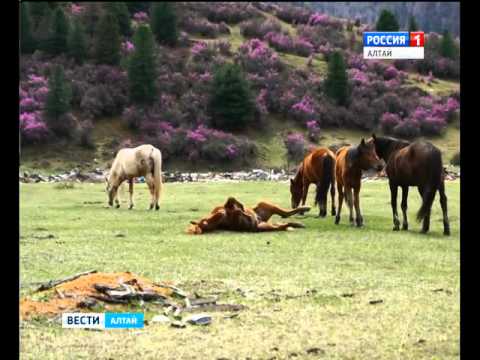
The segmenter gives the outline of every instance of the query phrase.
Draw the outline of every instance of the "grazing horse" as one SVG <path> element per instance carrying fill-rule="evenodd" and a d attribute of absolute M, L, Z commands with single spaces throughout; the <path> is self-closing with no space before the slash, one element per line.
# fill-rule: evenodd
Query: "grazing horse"
<path fill-rule="evenodd" d="M 106 178 L 106 189 L 109 199 L 108 203 L 112 207 L 114 199 L 118 209 L 121 206 L 117 196 L 119 186 L 126 180 L 129 184 L 130 200 L 129 209 L 132 209 L 134 205 L 133 200 L 133 184 L 136 177 L 144 176 L 149 188 L 151 196 L 150 211 L 155 206 L 155 210 L 159 210 L 159 199 L 162 186 L 161 168 L 162 164 L 162 158 L 160 150 L 151 145 L 142 145 L 135 148 L 124 148 L 118 151 L 111 168 L 109 174 Z"/>
<path fill-rule="evenodd" d="M 300 165 L 298 170 L 294 178 L 290 180 L 291 204 L 292 208 L 299 207 L 300 201 L 305 205 L 309 187 L 311 183 L 315 183 L 317 186 L 315 205 L 319 204 L 319 217 L 325 217 L 327 213 L 327 196 L 330 185 L 331 187 L 331 198 L 332 200 L 331 213 L 333 217 L 336 213 L 335 206 L 335 155 L 332 151 L 325 147 L 321 147 L 316 149 L 306 156 Z"/>
<path fill-rule="evenodd" d="M 399 185 L 402 189 L 402 198 L 401 207 L 403 214 L 403 219 L 402 230 L 408 230 L 407 209 L 407 202 L 409 186 L 417 186 L 422 199 L 422 205 L 417 214 L 417 221 L 423 221 L 422 233 L 427 233 L 429 230 L 431 208 L 437 191 L 438 190 L 440 197 L 440 202 L 443 214 L 444 235 L 450 235 L 450 229 L 447 208 L 447 198 L 445 194 L 444 179 L 444 172 L 440 150 L 428 142 L 419 141 L 411 143 L 407 141 L 395 139 L 390 137 L 378 137 L 374 134 L 371 135 L 378 155 L 386 161 L 386 172 L 389 179 L 389 183 L 391 194 L 391 203 L 393 215 L 394 231 L 398 231 L 400 223 L 398 218 L 397 205 L 397 193 Z"/>
<path fill-rule="evenodd" d="M 265 202 L 260 202 L 252 209 L 246 207 L 233 197 L 229 197 L 224 205 L 215 207 L 208 216 L 198 221 L 191 221 L 191 226 L 186 230 L 190 234 L 200 234 L 217 230 L 223 230 L 253 232 L 280 231 L 294 230 L 292 228 L 304 228 L 303 224 L 294 222 L 273 224 L 268 222 L 272 215 L 279 215 L 285 218 L 293 215 L 301 211 L 309 211 L 310 207 L 301 207 L 291 210 L 286 210 L 272 204 Z"/>
<path fill-rule="evenodd" d="M 359 202 L 359 195 L 361 184 L 361 180 L 362 170 L 368 170 L 373 168 L 379 171 L 383 168 L 383 164 L 375 152 L 375 147 L 373 141 L 366 141 L 362 138 L 361 143 L 357 146 L 345 146 L 340 148 L 336 154 L 336 172 L 337 188 L 339 197 L 338 212 L 335 220 L 335 224 L 339 224 L 340 220 L 342 206 L 344 195 L 349 209 L 350 215 L 349 219 L 352 226 L 354 224 L 353 213 L 353 206 L 355 206 L 356 218 L 356 225 L 360 228 L 363 224 L 363 218 L 361 214 Z M 354 198 L 352 201 L 352 188 Z"/>

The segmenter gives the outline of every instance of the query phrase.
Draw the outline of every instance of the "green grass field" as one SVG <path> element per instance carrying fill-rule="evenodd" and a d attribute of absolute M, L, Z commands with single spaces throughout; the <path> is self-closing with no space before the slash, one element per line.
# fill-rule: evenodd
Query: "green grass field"
<path fill-rule="evenodd" d="M 149 195 L 145 184 L 136 185 L 136 209 L 128 211 L 124 202 L 119 210 L 106 208 L 106 196 L 100 184 L 75 184 L 74 189 L 60 189 L 51 184 L 20 184 L 20 262 L 21 296 L 31 294 L 34 282 L 51 280 L 92 269 L 109 272 L 130 271 L 157 281 L 172 280 L 183 289 L 203 293 L 220 292 L 220 301 L 248 305 L 237 318 L 225 319 L 223 313 L 213 313 L 213 323 L 205 327 L 173 328 L 167 325 L 153 324 L 141 330 L 94 331 L 62 329 L 59 324 L 40 319 L 21 323 L 21 359 L 288 359 L 329 358 L 334 359 L 459 359 L 459 186 L 459 181 L 446 183 L 452 234 L 449 238 L 442 235 L 441 212 L 437 197 L 432 211 L 431 232 L 422 236 L 414 217 L 420 205 L 419 194 L 411 188 L 409 202 L 410 232 L 393 232 L 388 186 L 384 180 L 364 182 L 360 198 L 366 227 L 359 229 L 348 225 L 348 212 L 344 207 L 341 225 L 335 226 L 333 217 L 317 219 L 318 210 L 293 218 L 304 223 L 306 228 L 290 232 L 251 234 L 221 232 L 202 236 L 193 236 L 183 233 L 189 221 L 203 216 L 232 194 L 249 206 L 266 199 L 287 208 L 290 202 L 288 184 L 271 182 L 166 184 L 160 212 L 147 212 Z M 162 310 L 149 307 L 145 310 L 147 319 Z M 380 299 L 384 302 L 373 305 L 368 302 Z M 313 205 L 313 192 L 307 203 Z"/>

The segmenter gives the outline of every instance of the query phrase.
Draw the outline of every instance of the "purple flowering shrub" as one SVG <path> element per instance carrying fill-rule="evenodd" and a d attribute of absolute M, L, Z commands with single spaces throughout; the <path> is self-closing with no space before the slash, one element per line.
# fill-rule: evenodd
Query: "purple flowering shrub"
<path fill-rule="evenodd" d="M 278 18 L 288 23 L 293 24 L 307 24 L 311 18 L 312 12 L 309 10 L 304 8 L 293 6 L 288 6 L 284 5 L 279 8 L 275 13 Z"/>
<path fill-rule="evenodd" d="M 292 105 L 290 112 L 294 119 L 301 122 L 306 123 L 307 120 L 310 120 L 315 113 L 315 106 L 313 98 L 307 95 L 305 95 L 302 100 Z"/>
<path fill-rule="evenodd" d="M 225 3 L 215 3 L 215 6 L 204 6 L 204 9 L 207 19 L 212 22 L 217 23 L 224 22 L 228 24 L 236 24 L 247 19 L 250 19 L 258 15 L 257 14 L 253 6 L 249 4 L 245 5 L 245 3 L 238 3 L 229 2 Z"/>
<path fill-rule="evenodd" d="M 253 19 L 245 21 L 240 24 L 240 31 L 243 36 L 247 38 L 264 38 L 265 35 L 270 32 L 277 33 L 282 33 L 282 27 L 278 21 L 271 19 L 264 20 L 262 19 Z"/>
<path fill-rule="evenodd" d="M 314 52 L 314 46 L 307 40 L 303 38 L 299 37 L 292 38 L 291 36 L 279 33 L 273 32 L 269 32 L 264 36 L 264 40 L 266 40 L 269 44 L 272 47 L 276 50 L 282 52 L 294 54 L 306 57 L 310 55 Z"/>
<path fill-rule="evenodd" d="M 389 134 L 393 133 L 393 129 L 401 122 L 401 118 L 397 114 L 386 112 L 381 116 L 380 123 L 381 128 L 385 133 Z"/>
<path fill-rule="evenodd" d="M 406 118 L 393 128 L 393 135 L 398 136 L 396 137 L 404 138 L 408 139 L 415 138 L 421 135 L 420 124 L 414 119 L 410 118 Z"/>
<path fill-rule="evenodd" d="M 229 34 L 230 31 L 228 27 L 225 23 L 216 24 L 211 22 L 204 18 L 199 18 L 194 15 L 184 17 L 179 25 L 187 32 L 191 34 L 198 34 L 202 36 L 213 38 L 217 37 L 221 34 Z"/>
<path fill-rule="evenodd" d="M 27 81 L 21 81 L 19 89 L 19 111 L 20 109 L 19 124 L 22 144 L 34 144 L 48 141 L 51 136 L 51 133 L 43 118 L 42 113 L 48 91 L 48 83 L 46 77 L 30 74 Z"/>
<path fill-rule="evenodd" d="M 215 56 L 216 52 L 216 50 L 214 46 L 207 43 L 203 41 L 198 41 L 191 49 L 191 54 L 194 61 L 199 62 L 201 61 L 206 62 L 210 61 Z"/>
<path fill-rule="evenodd" d="M 320 46 L 324 46 L 332 48 L 336 48 L 345 49 L 348 47 L 348 40 L 345 36 L 342 30 L 337 27 L 327 26 L 320 26 L 302 25 L 297 26 L 297 32 L 298 36 L 305 39 L 311 43 L 317 50 Z"/>
<path fill-rule="evenodd" d="M 383 75 L 385 79 L 385 80 L 389 80 L 397 78 L 398 74 L 398 70 L 393 66 L 388 66 L 384 71 Z"/>
<path fill-rule="evenodd" d="M 320 128 L 318 122 L 315 120 L 309 120 L 311 121 L 307 121 L 308 136 L 310 141 L 315 142 L 316 142 L 319 140 L 320 132 Z"/>
<path fill-rule="evenodd" d="M 302 160 L 307 150 L 307 142 L 304 137 L 301 133 L 290 133 L 285 137 L 284 142 L 287 152 L 287 159 L 296 162 Z"/>
<path fill-rule="evenodd" d="M 243 43 L 238 50 L 238 56 L 239 60 L 246 72 L 262 74 L 268 70 L 276 70 L 278 71 L 282 69 L 282 64 L 277 54 L 262 41 L 258 39 L 252 39 Z"/>

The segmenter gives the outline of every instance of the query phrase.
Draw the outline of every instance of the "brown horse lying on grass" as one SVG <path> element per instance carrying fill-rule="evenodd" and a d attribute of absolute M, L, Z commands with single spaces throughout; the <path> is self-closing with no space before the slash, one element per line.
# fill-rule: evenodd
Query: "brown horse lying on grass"
<path fill-rule="evenodd" d="M 355 206 L 356 218 L 356 225 L 360 228 L 363 224 L 363 218 L 361 214 L 359 202 L 359 195 L 361 184 L 361 180 L 362 170 L 368 170 L 373 168 L 379 171 L 383 169 L 383 164 L 375 152 L 375 146 L 372 140 L 366 142 L 363 138 L 358 146 L 345 146 L 339 149 L 336 154 L 336 173 L 337 187 L 339 195 L 339 199 L 338 212 L 336 217 L 335 224 L 339 224 L 340 220 L 342 205 L 344 196 L 349 207 L 350 215 L 349 219 L 352 226 L 354 224 L 353 211 L 353 206 Z M 352 188 L 354 198 L 352 200 Z"/>
<path fill-rule="evenodd" d="M 423 201 L 417 216 L 418 222 L 423 220 L 422 233 L 427 233 L 429 230 L 431 208 L 437 191 L 439 192 L 441 208 L 443 213 L 444 235 L 450 235 L 450 229 L 447 208 L 447 198 L 445 194 L 444 177 L 444 172 L 440 150 L 430 143 L 418 141 L 413 143 L 388 137 L 378 137 L 372 134 L 372 138 L 378 155 L 386 161 L 386 172 L 388 176 L 391 195 L 391 204 L 392 208 L 394 225 L 393 230 L 398 232 L 400 223 L 397 210 L 397 193 L 399 185 L 402 189 L 402 198 L 401 207 L 403 214 L 403 219 L 402 230 L 408 230 L 407 209 L 407 202 L 409 186 L 417 186 Z"/>
<path fill-rule="evenodd" d="M 336 215 L 335 204 L 335 155 L 332 151 L 325 147 L 321 147 L 316 149 L 306 156 L 300 165 L 298 170 L 294 178 L 290 180 L 291 204 L 292 208 L 298 207 L 301 201 L 303 206 L 305 204 L 310 184 L 315 183 L 317 186 L 315 205 L 319 204 L 319 217 L 325 217 L 327 213 L 327 196 L 329 188 L 331 192 L 331 201 L 332 199 L 331 212 L 332 216 Z"/>
<path fill-rule="evenodd" d="M 294 230 L 292 228 L 304 228 L 304 224 L 291 222 L 283 224 L 274 224 L 267 222 L 274 214 L 279 215 L 285 218 L 301 212 L 309 211 L 310 207 L 301 207 L 291 210 L 286 210 L 272 204 L 265 202 L 260 202 L 252 209 L 244 207 L 241 203 L 231 196 L 223 206 L 215 207 L 212 211 L 209 216 L 198 221 L 191 221 L 191 226 L 186 230 L 190 234 L 200 234 L 217 230 L 223 230 L 253 232 L 280 231 Z"/>

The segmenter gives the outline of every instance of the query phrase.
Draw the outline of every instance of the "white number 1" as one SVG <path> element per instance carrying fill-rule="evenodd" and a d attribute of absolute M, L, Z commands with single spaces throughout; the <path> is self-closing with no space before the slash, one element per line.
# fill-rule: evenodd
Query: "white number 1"
<path fill-rule="evenodd" d="M 419 36 L 418 34 L 414 36 L 414 38 L 417 42 L 417 45 L 415 46 L 420 46 L 420 34 Z"/>

